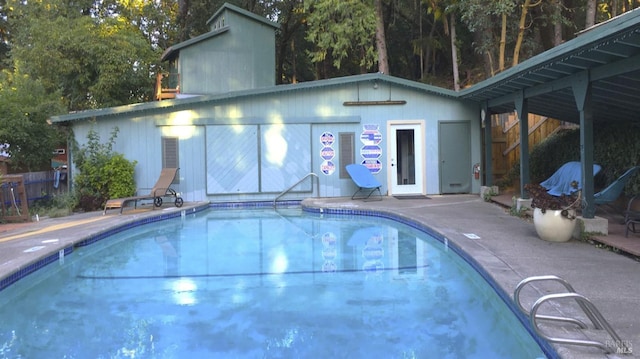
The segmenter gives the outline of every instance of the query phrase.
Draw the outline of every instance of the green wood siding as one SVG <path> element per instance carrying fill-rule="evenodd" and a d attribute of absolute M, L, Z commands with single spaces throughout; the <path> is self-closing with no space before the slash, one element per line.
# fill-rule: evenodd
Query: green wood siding
<path fill-rule="evenodd" d="M 443 96 L 428 94 L 409 87 L 383 82 L 375 89 L 367 81 L 358 85 L 347 83 L 334 86 L 305 88 L 298 91 L 268 92 L 253 96 L 233 97 L 212 101 L 193 102 L 186 108 L 177 109 L 170 107 L 132 113 L 128 116 L 117 114 L 103 117 L 93 124 L 82 120 L 71 122 L 77 139 L 81 143 L 86 142 L 86 134 L 91 125 L 100 131 L 101 138 L 108 139 L 113 126 L 121 128 L 113 150 L 124 154 L 128 159 L 137 161 L 136 178 L 139 188 L 153 185 L 162 166 L 162 137 L 179 137 L 180 182 L 178 189 L 187 201 L 198 200 L 222 201 L 233 200 L 273 200 L 275 196 L 310 172 L 318 173 L 321 196 L 350 196 L 356 189 L 349 178 L 339 178 L 340 148 L 339 133 L 354 132 L 355 162 L 362 161 L 362 143 L 360 139 L 364 125 L 377 125 L 382 135 L 381 171 L 376 176 L 383 185 L 382 192 L 387 192 L 387 120 L 425 120 L 424 168 L 428 194 L 440 193 L 438 123 L 450 121 L 464 121 L 469 123 L 471 134 L 472 163 L 480 162 L 480 121 L 476 106 Z M 333 133 L 335 140 L 333 144 L 335 171 L 326 174 L 322 172 L 322 144 L 320 138 L 324 132 Z M 407 101 L 404 105 L 380 106 L 343 106 L 344 101 L 383 101 L 389 99 Z M 312 196 L 310 179 L 285 196 L 285 200 Z M 284 144 L 287 150 L 272 159 L 269 147 L 270 142 Z M 479 193 L 479 182 L 473 181 L 472 193 Z M 469 142 L 469 137 L 458 139 Z"/>
<path fill-rule="evenodd" d="M 229 31 L 224 32 L 191 46 L 186 47 L 180 50 L 179 60 L 180 64 L 181 93 L 188 94 L 212 94 L 266 87 L 275 85 L 275 33 L 272 27 L 248 18 L 232 11 L 226 10 L 221 16 L 225 16 L 225 26 L 229 26 Z"/>

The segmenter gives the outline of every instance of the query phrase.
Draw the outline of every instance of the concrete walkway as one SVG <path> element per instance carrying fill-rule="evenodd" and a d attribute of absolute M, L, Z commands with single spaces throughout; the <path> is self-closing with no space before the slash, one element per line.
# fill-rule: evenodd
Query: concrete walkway
<path fill-rule="evenodd" d="M 596 216 L 608 219 L 608 229 L 606 235 L 595 235 L 590 239 L 603 245 L 609 246 L 615 250 L 629 254 L 633 256 L 640 257 L 640 234 L 630 232 L 625 237 L 624 210 L 627 204 L 624 200 L 622 209 L 608 206 L 597 206 L 596 212 Z M 507 192 L 492 197 L 491 200 L 507 208 L 513 206 L 513 198 L 516 194 Z"/>
<path fill-rule="evenodd" d="M 575 290 L 591 300 L 629 348 L 635 349 L 633 354 L 605 354 L 600 349 L 568 345 L 555 345 L 562 358 L 629 358 L 640 357 L 640 312 L 638 308 L 640 301 L 640 262 L 630 257 L 599 248 L 591 243 L 574 240 L 564 243 L 544 242 L 537 237 L 532 222 L 510 215 L 504 207 L 484 201 L 477 195 L 451 195 L 447 196 L 433 196 L 428 199 L 398 199 L 386 196 L 382 201 L 353 201 L 347 198 L 311 198 L 303 201 L 303 207 L 366 211 L 399 217 L 425 224 L 446 237 L 449 243 L 462 249 L 477 262 L 510 298 L 517 283 L 526 277 L 543 275 L 557 275 L 571 283 Z M 12 227 L 0 224 L 0 280 L 36 261 L 91 236 L 125 224 L 185 210 L 190 211 L 207 205 L 207 203 L 186 203 L 181 209 L 168 207 L 161 210 L 141 209 L 120 215 L 116 212 L 102 216 L 101 212 L 78 214 L 62 218 L 48 219 Z M 602 330 L 578 331 L 575 326 L 544 323 L 541 327 L 547 333 L 575 338 L 590 338 L 614 347 L 616 343 Z M 557 283 L 536 283 L 521 294 L 527 308 L 542 295 L 564 291 Z M 573 300 L 548 306 L 549 314 L 574 317 L 591 324 Z"/>

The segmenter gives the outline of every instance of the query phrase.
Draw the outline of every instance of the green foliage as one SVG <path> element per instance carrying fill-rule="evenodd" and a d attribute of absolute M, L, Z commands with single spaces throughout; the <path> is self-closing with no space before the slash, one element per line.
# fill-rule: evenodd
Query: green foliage
<path fill-rule="evenodd" d="M 5 70 L 0 75 L 0 109 L 2 109 L 2 116 L 0 116 L 0 144 L 9 144 L 7 151 L 11 157 L 14 168 L 21 168 L 27 171 L 38 169 L 50 162 L 52 152 L 62 140 L 61 132 L 54 126 L 48 125 L 47 120 L 50 116 L 64 112 L 64 108 L 59 100 L 59 93 L 48 93 L 40 81 L 18 71 L 12 72 Z"/>
<path fill-rule="evenodd" d="M 135 194 L 136 188 L 134 177 L 134 172 L 136 161 L 131 162 L 124 158 L 124 155 L 120 154 L 115 154 L 107 161 L 106 165 L 103 169 L 103 175 L 110 179 L 107 186 L 108 188 L 108 198 L 119 198 L 131 196 Z"/>
<path fill-rule="evenodd" d="M 640 141 L 636 141 L 640 135 L 640 124 L 634 123 L 609 122 L 602 124 L 594 125 L 594 163 L 601 165 L 602 169 L 595 179 L 597 186 L 604 187 L 616 179 L 631 167 L 639 164 L 640 152 Z M 533 149 L 531 153 L 530 163 L 531 183 L 537 183 L 551 176 L 564 162 L 580 160 L 580 129 L 573 129 L 560 132 L 548 138 Z M 634 176 L 627 184 L 625 190 L 626 194 L 640 193 L 640 176 Z"/>
<path fill-rule="evenodd" d="M 154 49 L 141 30 L 120 16 L 99 18 L 91 16 L 80 16 L 70 9 L 72 5 L 66 5 L 54 1 L 53 4 L 46 2 L 32 2 L 17 4 L 8 21 L 13 24 L 14 30 L 11 55 L 14 65 L 24 73 L 38 79 L 49 93 L 59 91 L 69 110 L 82 110 L 121 105 L 145 101 L 151 99 L 154 83 L 152 73 L 160 57 L 160 49 Z"/>
<path fill-rule="evenodd" d="M 515 19 L 518 17 L 513 15 L 515 8 L 515 2 L 511 0 L 466 0 L 457 2 L 457 10 L 460 12 L 462 21 L 472 33 L 482 34 L 477 38 L 481 41 L 474 46 L 478 53 L 493 52 L 497 51 L 501 22 L 501 17 L 504 13 L 511 18 Z M 508 33 L 514 33 L 518 25 L 517 20 L 507 22 L 508 29 Z"/>
<path fill-rule="evenodd" d="M 29 213 L 33 216 L 37 214 L 41 217 L 47 216 L 51 218 L 55 218 L 70 215 L 77 204 L 77 200 L 74 194 L 69 192 L 63 194 L 50 196 L 43 200 L 36 201 L 34 205 L 29 208 Z"/>
<path fill-rule="evenodd" d="M 49 93 L 58 89 L 69 110 L 91 109 L 144 101 L 150 98 L 162 51 L 175 44 L 192 39 L 210 30 L 208 20 L 226 1 L 278 23 L 282 26 L 276 33 L 278 74 L 276 83 L 288 83 L 356 74 L 372 70 L 377 58 L 374 38 L 375 30 L 374 0 L 291 0 L 269 1 L 223 0 L 158 1 L 81 0 L 77 1 L 59 0 L 36 1 L 2 0 L 0 9 L 0 69 L 21 68 L 23 72 L 42 82 Z M 507 50 L 512 48 L 518 29 L 518 15 L 523 1 L 501 0 L 452 0 L 448 1 L 384 1 L 383 19 L 391 72 L 396 76 L 451 87 L 451 53 L 448 24 L 452 16 L 456 16 L 456 30 L 460 53 L 460 72 L 468 74 L 462 83 L 471 84 L 490 76 L 485 65 L 497 61 L 496 54 L 500 32 L 500 14 L 509 13 L 506 42 Z M 567 3 L 543 2 L 530 11 L 521 52 L 522 60 L 552 46 L 554 24 L 563 24 L 563 40 L 569 40 L 579 30 L 584 28 L 585 0 Z M 598 20 L 604 20 L 631 9 L 627 1 L 619 1 L 616 5 L 598 6 Z"/>
<path fill-rule="evenodd" d="M 501 188 L 508 188 L 512 186 L 519 180 L 520 172 L 520 163 L 518 159 L 511 168 L 507 172 L 502 178 L 496 180 L 495 185 Z"/>
<path fill-rule="evenodd" d="M 486 202 L 490 202 L 493 196 L 499 195 L 498 194 L 494 187 L 490 187 L 488 190 L 483 193 L 483 200 Z"/>
<path fill-rule="evenodd" d="M 534 146 L 530 153 L 530 178 L 532 183 L 538 183 L 543 181 L 556 171 L 560 166 L 569 161 L 580 161 L 579 129 L 570 129 L 568 130 L 562 130 L 549 136 L 545 140 Z"/>
<path fill-rule="evenodd" d="M 136 188 L 134 177 L 134 169 L 137 162 L 126 160 L 122 154 L 113 152 L 113 146 L 119 130 L 115 127 L 109 140 L 105 143 L 100 143 L 100 137 L 92 128 L 87 135 L 88 142 L 81 148 L 74 150 L 76 167 L 79 171 L 75 178 L 74 185 L 80 208 L 86 211 L 99 210 L 109 198 L 117 198 L 135 195 Z"/>
<path fill-rule="evenodd" d="M 528 210 L 526 207 L 522 207 L 518 208 L 517 198 L 514 195 L 512 198 L 512 204 L 509 209 L 509 211 L 510 215 L 522 218 L 527 216 L 528 212 Z"/>
<path fill-rule="evenodd" d="M 330 53 L 333 60 L 333 66 L 339 69 L 344 61 L 355 55 L 360 58 L 359 65 L 363 67 L 371 67 L 377 60 L 377 53 L 374 40 L 376 28 L 376 19 L 373 2 L 354 0 L 326 0 L 320 1 L 305 1 L 305 9 L 308 13 L 306 20 L 308 25 L 306 39 L 315 44 L 318 49 L 308 52 L 312 62 L 323 62 Z"/>
<path fill-rule="evenodd" d="M 594 126 L 594 163 L 601 165 L 602 169 L 595 178 L 596 191 L 607 186 L 631 167 L 639 164 L 640 150 L 640 124 L 636 123 L 608 122 Z M 551 176 L 560 166 L 569 161 L 580 161 L 580 128 L 575 129 L 563 130 L 548 137 L 533 148 L 530 153 L 530 183 L 539 183 Z M 520 163 L 516 163 L 502 180 L 498 181 L 500 186 L 508 187 L 519 174 Z M 625 190 L 626 195 L 640 193 L 640 176 L 635 175 L 626 185 Z"/>

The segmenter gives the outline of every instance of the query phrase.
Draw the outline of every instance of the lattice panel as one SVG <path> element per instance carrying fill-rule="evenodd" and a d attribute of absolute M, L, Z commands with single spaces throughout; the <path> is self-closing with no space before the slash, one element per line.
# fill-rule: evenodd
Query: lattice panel
<path fill-rule="evenodd" d="M 280 192 L 288 188 L 312 171 L 311 160 L 310 125 L 306 124 L 292 125 L 261 125 L 261 158 L 262 192 Z M 312 181 L 308 180 L 300 184 L 292 191 L 311 191 Z"/>
<path fill-rule="evenodd" d="M 228 194 L 255 193 L 259 192 L 258 153 L 258 125 L 235 126 L 206 126 L 206 149 L 207 194 Z"/>

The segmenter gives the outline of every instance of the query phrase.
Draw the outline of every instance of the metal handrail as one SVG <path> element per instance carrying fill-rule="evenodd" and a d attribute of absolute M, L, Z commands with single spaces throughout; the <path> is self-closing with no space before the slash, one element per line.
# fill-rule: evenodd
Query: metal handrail
<path fill-rule="evenodd" d="M 290 219 L 280 213 L 279 213 L 277 208 L 274 208 L 275 213 L 281 218 L 286 221 L 292 225 L 305 235 L 310 238 L 313 239 L 317 238 L 320 234 L 313 234 L 308 232 L 308 231 L 297 224 Z"/>
<path fill-rule="evenodd" d="M 596 329 L 605 329 L 614 341 L 617 353 L 631 353 L 631 348 L 627 347 L 627 342 L 622 340 L 590 300 L 584 296 L 576 292 L 572 286 L 565 280 L 557 276 L 551 275 L 529 277 L 523 280 L 518 284 L 514 292 L 514 300 L 520 310 L 528 316 L 531 324 L 538 335 L 551 342 L 562 344 L 580 345 L 596 347 L 601 349 L 608 353 L 614 352 L 611 345 L 606 345 L 598 341 L 551 337 L 543 333 L 538 326 L 537 321 L 541 319 L 572 323 L 577 325 L 584 330 L 589 327 L 580 320 L 574 318 L 540 315 L 537 313 L 542 304 L 548 301 L 554 300 L 575 299 L 580 307 L 593 324 Z M 569 291 L 565 293 L 550 294 L 541 297 L 534 303 L 530 312 L 525 309 L 520 300 L 520 293 L 525 286 L 536 281 L 555 281 L 560 283 Z"/>
<path fill-rule="evenodd" d="M 573 292 L 571 293 L 563 293 L 546 295 L 538 299 L 532 307 L 531 314 L 529 318 L 532 325 L 537 334 L 549 341 L 561 344 L 579 345 L 597 347 L 608 353 L 613 353 L 613 348 L 598 341 L 551 337 L 541 332 L 537 324 L 537 319 L 541 319 L 537 312 L 542 304 L 551 300 L 574 299 L 579 303 L 582 308 L 587 308 L 587 312 L 584 312 L 591 318 L 595 328 L 604 328 L 613 339 L 617 347 L 616 352 L 629 353 L 631 349 L 626 346 L 626 342 L 622 340 L 589 299 L 578 293 Z"/>
<path fill-rule="evenodd" d="M 545 275 L 543 276 L 535 276 L 524 279 L 518 284 L 514 292 L 514 300 L 521 311 L 530 317 L 530 313 L 525 309 L 520 300 L 520 291 L 528 284 L 539 281 L 555 281 L 560 283 L 571 293 L 576 293 L 572 285 L 562 278 L 554 275 Z M 578 319 L 552 316 L 540 315 L 538 319 L 543 319 L 557 321 L 573 323 L 585 330 L 588 326 Z M 578 302 L 581 308 L 592 322 L 596 322 L 594 317 L 590 313 L 588 309 L 580 302 Z M 603 329 L 600 327 L 596 327 L 596 329 Z"/>
<path fill-rule="evenodd" d="M 283 196 L 287 193 L 292 189 L 309 177 L 313 176 L 316 178 L 318 193 L 318 197 L 320 197 L 320 192 L 319 179 L 318 175 L 312 172 L 306 175 L 301 179 L 297 182 L 282 192 L 274 199 L 273 203 L 273 207 L 276 207 L 277 200 Z M 313 192 L 313 181 L 312 183 L 312 194 Z"/>

